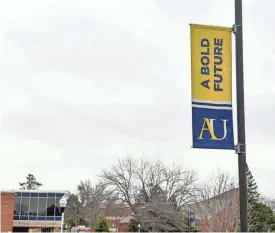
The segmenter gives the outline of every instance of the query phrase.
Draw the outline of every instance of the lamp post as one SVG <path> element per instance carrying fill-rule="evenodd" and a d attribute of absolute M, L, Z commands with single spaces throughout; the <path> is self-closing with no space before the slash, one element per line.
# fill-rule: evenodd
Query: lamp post
<path fill-rule="evenodd" d="M 62 216 L 61 223 L 61 233 L 63 232 L 64 218 L 64 214 L 65 208 L 67 204 L 67 199 L 64 195 L 60 200 L 59 202 L 61 209 Z"/>
<path fill-rule="evenodd" d="M 237 147 L 238 159 L 239 181 L 239 189 L 240 211 L 240 228 L 241 232 L 248 232 L 248 207 L 247 192 L 246 159 L 246 145 L 245 122 L 244 85 L 243 59 L 243 34 L 242 11 L 242 0 L 235 0 L 235 23 L 234 27 L 236 51 L 236 67 L 237 99 L 237 115 L 238 137 L 238 142 Z"/>
<path fill-rule="evenodd" d="M 138 226 L 138 232 L 140 232 L 141 225 L 139 223 Z"/>

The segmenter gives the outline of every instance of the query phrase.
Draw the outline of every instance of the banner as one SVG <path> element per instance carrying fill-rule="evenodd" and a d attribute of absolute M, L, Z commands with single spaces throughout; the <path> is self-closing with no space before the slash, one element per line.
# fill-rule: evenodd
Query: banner
<path fill-rule="evenodd" d="M 193 142 L 193 148 L 222 149 L 234 149 L 233 123 L 232 114 L 232 49 L 231 28 L 191 24 L 191 61 L 192 95 L 192 120 Z"/>

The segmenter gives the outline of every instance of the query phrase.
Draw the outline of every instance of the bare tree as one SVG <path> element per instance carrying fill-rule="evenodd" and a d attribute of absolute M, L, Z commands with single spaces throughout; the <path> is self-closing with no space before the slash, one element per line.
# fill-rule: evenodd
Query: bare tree
<path fill-rule="evenodd" d="M 136 163 L 131 157 L 128 157 L 122 160 L 118 159 L 118 164 L 114 165 L 109 169 L 106 169 L 102 170 L 102 174 L 99 176 L 104 179 L 103 180 L 105 184 L 106 184 L 112 188 L 113 192 L 117 193 L 118 198 L 129 205 L 134 212 L 134 207 L 133 203 L 135 190 L 134 184 L 135 180 L 135 173 L 137 164 Z"/>
<path fill-rule="evenodd" d="M 65 210 L 65 222 L 71 225 L 72 226 L 77 226 L 81 224 L 83 224 L 85 217 L 83 205 L 79 202 L 79 200 L 78 196 L 74 194 L 68 193 L 68 202 L 67 206 Z"/>
<path fill-rule="evenodd" d="M 132 214 L 131 210 L 127 204 L 125 203 L 123 203 L 119 200 L 117 200 L 113 199 L 112 202 L 109 202 L 105 204 L 103 209 L 102 210 L 101 214 L 107 217 L 108 220 L 110 220 L 114 221 L 116 229 L 117 232 L 118 230 L 118 225 L 120 221 L 128 217 Z"/>
<path fill-rule="evenodd" d="M 81 181 L 79 185 L 77 187 L 78 192 L 77 194 L 79 198 L 80 202 L 83 207 L 83 209 L 86 221 L 89 223 L 89 226 L 92 226 L 96 221 L 99 215 L 99 213 L 100 205 L 107 202 L 112 200 L 112 198 L 113 194 L 107 189 L 107 185 L 103 183 L 99 183 L 93 186 L 90 180 L 85 180 L 87 181 Z"/>
<path fill-rule="evenodd" d="M 185 206 L 186 211 L 191 211 L 195 213 L 196 219 L 200 221 L 203 226 L 205 231 L 211 231 L 215 230 L 220 232 L 233 231 L 236 229 L 238 223 L 237 222 L 239 215 L 238 206 L 238 192 L 236 180 L 233 176 L 232 178 L 228 173 L 221 172 L 219 169 L 218 172 L 213 174 L 209 180 L 205 182 L 198 188 L 196 198 L 194 203 L 189 205 Z"/>
<path fill-rule="evenodd" d="M 152 193 L 156 191 L 157 187 L 161 189 L 168 204 L 173 204 L 179 211 L 182 206 L 190 201 L 194 192 L 196 177 L 194 172 L 189 170 L 185 170 L 180 166 L 175 165 L 171 167 L 166 166 L 162 161 L 158 160 L 151 161 L 143 159 L 135 160 L 129 156 L 123 159 L 119 159 L 117 164 L 108 169 L 104 169 L 102 172 L 101 177 L 118 195 L 121 200 L 129 205 L 134 213 L 136 213 L 136 204 L 152 203 Z"/>

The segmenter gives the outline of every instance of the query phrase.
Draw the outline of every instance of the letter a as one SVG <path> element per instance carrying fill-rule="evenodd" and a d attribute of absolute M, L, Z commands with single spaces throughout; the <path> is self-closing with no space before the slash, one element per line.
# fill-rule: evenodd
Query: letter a
<path fill-rule="evenodd" d="M 200 134 L 201 135 L 197 138 L 200 139 L 204 139 L 203 136 L 203 134 L 205 130 L 208 131 L 209 131 L 212 140 L 218 140 L 214 133 L 213 124 L 213 119 L 203 118 L 204 120 L 203 124 Z M 205 127 L 206 126 L 208 127 Z"/>
<path fill-rule="evenodd" d="M 209 81 L 211 80 L 206 80 L 202 82 L 201 81 L 201 85 L 206 88 L 209 89 Z"/>

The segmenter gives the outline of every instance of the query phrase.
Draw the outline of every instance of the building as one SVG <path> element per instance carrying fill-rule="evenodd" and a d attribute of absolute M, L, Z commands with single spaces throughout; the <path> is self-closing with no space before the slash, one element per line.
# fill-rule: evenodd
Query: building
<path fill-rule="evenodd" d="M 218 232 L 236 232 L 236 226 L 239 216 L 238 208 L 239 206 L 239 189 L 235 188 L 228 191 L 202 201 L 185 205 L 184 208 L 184 212 L 189 213 L 194 213 L 195 217 L 196 224 L 201 232 L 209 232 L 213 231 Z"/>
<path fill-rule="evenodd" d="M 187 216 L 193 213 L 195 219 L 195 223 L 200 232 L 235 232 L 236 228 L 236 224 L 239 217 L 238 211 L 239 203 L 239 190 L 235 188 L 228 191 L 202 201 L 186 204 L 182 210 L 185 215 Z M 111 231 L 123 232 L 127 232 L 128 225 L 134 214 L 129 206 L 125 204 L 124 205 L 120 204 L 117 205 L 113 204 L 112 204 L 102 206 L 101 211 L 102 215 L 106 216 L 109 222 L 109 226 Z"/>
<path fill-rule="evenodd" d="M 14 204 L 14 193 L 10 192 L 1 192 L 0 195 L 0 202 L 1 206 L 0 213 L 1 213 L 0 232 L 7 232 L 12 231 L 13 225 Z"/>
<path fill-rule="evenodd" d="M 29 232 L 33 231 L 50 232 L 55 232 L 60 231 L 61 221 L 61 210 L 59 204 L 59 202 L 65 192 L 64 191 L 40 190 L 16 190 L 14 191 L 6 191 L 1 192 L 1 225 L 0 232 Z M 236 220 L 238 217 L 239 189 L 233 189 L 229 191 L 203 201 L 185 205 L 183 210 L 186 214 L 191 212 L 194 213 L 196 224 L 201 232 L 207 232 L 211 231 L 222 232 L 226 231 L 231 232 L 235 231 Z M 127 232 L 127 228 L 130 221 L 133 217 L 133 213 L 130 207 L 125 204 L 103 204 L 100 208 L 100 214 L 105 216 L 108 219 L 110 231 L 117 232 Z"/>
<path fill-rule="evenodd" d="M 24 232 L 39 231 L 43 232 L 54 231 L 59 231 L 60 229 L 62 217 L 61 216 L 61 210 L 59 205 L 59 201 L 65 193 L 65 191 L 39 190 L 16 190 L 12 191 L 1 191 L 1 232 Z"/>
<path fill-rule="evenodd" d="M 193 213 L 195 220 L 196 225 L 200 232 L 226 232 L 224 231 L 233 232 L 236 230 L 236 224 L 239 217 L 238 211 L 239 203 L 239 190 L 235 188 L 228 191 L 202 201 L 188 204 L 184 206 L 183 211 L 187 216 L 191 213 Z M 110 231 L 117 232 L 127 232 L 128 225 L 134 214 L 131 209 L 127 204 L 106 204 L 101 206 L 100 210 L 100 214 L 106 216 L 109 223 Z"/>
<path fill-rule="evenodd" d="M 130 207 L 126 204 L 117 204 L 111 203 L 113 204 L 102 204 L 100 210 L 100 214 L 106 217 L 108 220 L 110 231 L 115 232 L 127 232 L 128 225 L 130 221 L 133 217 L 133 212 Z"/>

